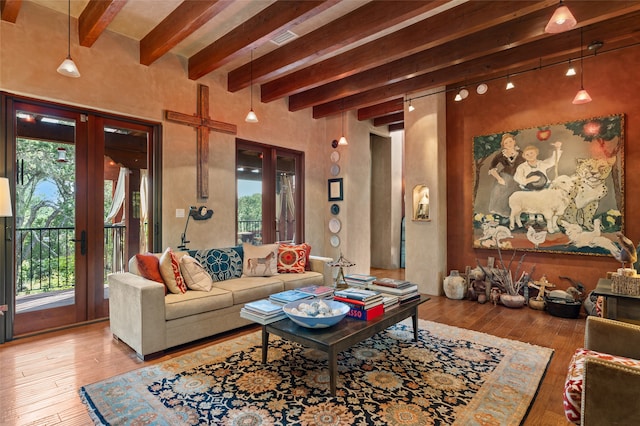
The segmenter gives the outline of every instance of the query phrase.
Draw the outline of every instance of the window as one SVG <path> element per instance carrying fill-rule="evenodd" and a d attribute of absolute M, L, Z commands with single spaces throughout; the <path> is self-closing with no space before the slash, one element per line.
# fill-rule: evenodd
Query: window
<path fill-rule="evenodd" d="M 256 245 L 282 241 L 298 242 L 304 240 L 303 188 L 304 177 L 303 172 L 304 156 L 302 152 L 237 139 L 236 144 L 237 234 L 238 243 L 248 242 Z"/>

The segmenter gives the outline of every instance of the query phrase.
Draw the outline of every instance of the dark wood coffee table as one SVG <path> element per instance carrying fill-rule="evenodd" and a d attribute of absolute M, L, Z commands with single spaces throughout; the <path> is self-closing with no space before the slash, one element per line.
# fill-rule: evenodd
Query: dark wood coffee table
<path fill-rule="evenodd" d="M 337 382 L 337 357 L 338 353 L 411 316 L 413 321 L 414 341 L 418 341 L 418 322 L 417 311 L 419 305 L 429 300 L 429 296 L 421 295 L 419 299 L 401 305 L 386 312 L 382 315 L 370 321 L 358 320 L 350 317 L 346 317 L 336 325 L 328 328 L 314 329 L 299 326 L 288 318 L 268 324 L 262 326 L 262 363 L 266 365 L 267 359 L 269 334 L 274 334 L 283 338 L 300 344 L 307 347 L 323 351 L 328 354 L 328 364 L 330 379 L 330 394 L 335 397 Z"/>

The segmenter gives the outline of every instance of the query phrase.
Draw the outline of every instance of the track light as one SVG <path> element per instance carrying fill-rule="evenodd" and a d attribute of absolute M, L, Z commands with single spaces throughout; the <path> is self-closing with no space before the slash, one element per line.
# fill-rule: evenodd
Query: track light
<path fill-rule="evenodd" d="M 505 88 L 506 90 L 510 90 L 514 88 L 515 88 L 515 86 L 511 81 L 509 76 L 507 76 L 507 82 Z"/>
<path fill-rule="evenodd" d="M 572 66 L 571 61 L 570 59 L 569 61 L 569 67 L 567 70 L 565 75 L 568 76 L 574 76 L 576 75 L 576 71 L 574 67 Z"/>
<path fill-rule="evenodd" d="M 544 32 L 553 34 L 562 32 L 567 31 L 574 27 L 577 23 L 575 18 L 570 11 L 567 6 L 564 5 L 563 0 L 560 0 L 559 4 L 546 26 Z"/>

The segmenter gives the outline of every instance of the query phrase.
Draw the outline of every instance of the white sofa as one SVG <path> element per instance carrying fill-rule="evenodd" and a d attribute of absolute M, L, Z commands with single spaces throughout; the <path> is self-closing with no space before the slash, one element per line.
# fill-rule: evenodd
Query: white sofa
<path fill-rule="evenodd" d="M 189 290 L 183 294 L 165 294 L 165 286 L 161 283 L 144 278 L 138 274 L 137 264 L 135 256 L 129 262 L 129 272 L 109 274 L 109 294 L 110 328 L 115 338 L 125 343 L 133 349 L 141 359 L 169 348 L 250 324 L 250 321 L 240 317 L 240 311 L 245 303 L 265 298 L 274 293 L 311 285 L 331 285 L 331 268 L 327 265 L 332 259 L 310 255 L 311 272 L 282 274 L 266 277 L 244 277 L 215 281 L 210 292 Z"/>

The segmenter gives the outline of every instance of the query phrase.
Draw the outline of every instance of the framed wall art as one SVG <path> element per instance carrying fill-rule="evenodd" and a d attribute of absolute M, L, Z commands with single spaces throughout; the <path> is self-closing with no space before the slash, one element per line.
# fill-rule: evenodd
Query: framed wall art
<path fill-rule="evenodd" d="M 343 201 L 343 178 L 334 178 L 328 180 L 328 201 Z"/>
<path fill-rule="evenodd" d="M 502 248 L 534 251 L 600 255 L 612 255 L 619 251 L 616 234 L 623 231 L 624 203 L 624 114 L 617 114 L 479 136 L 473 138 L 474 179 L 473 196 L 473 248 Z"/>

